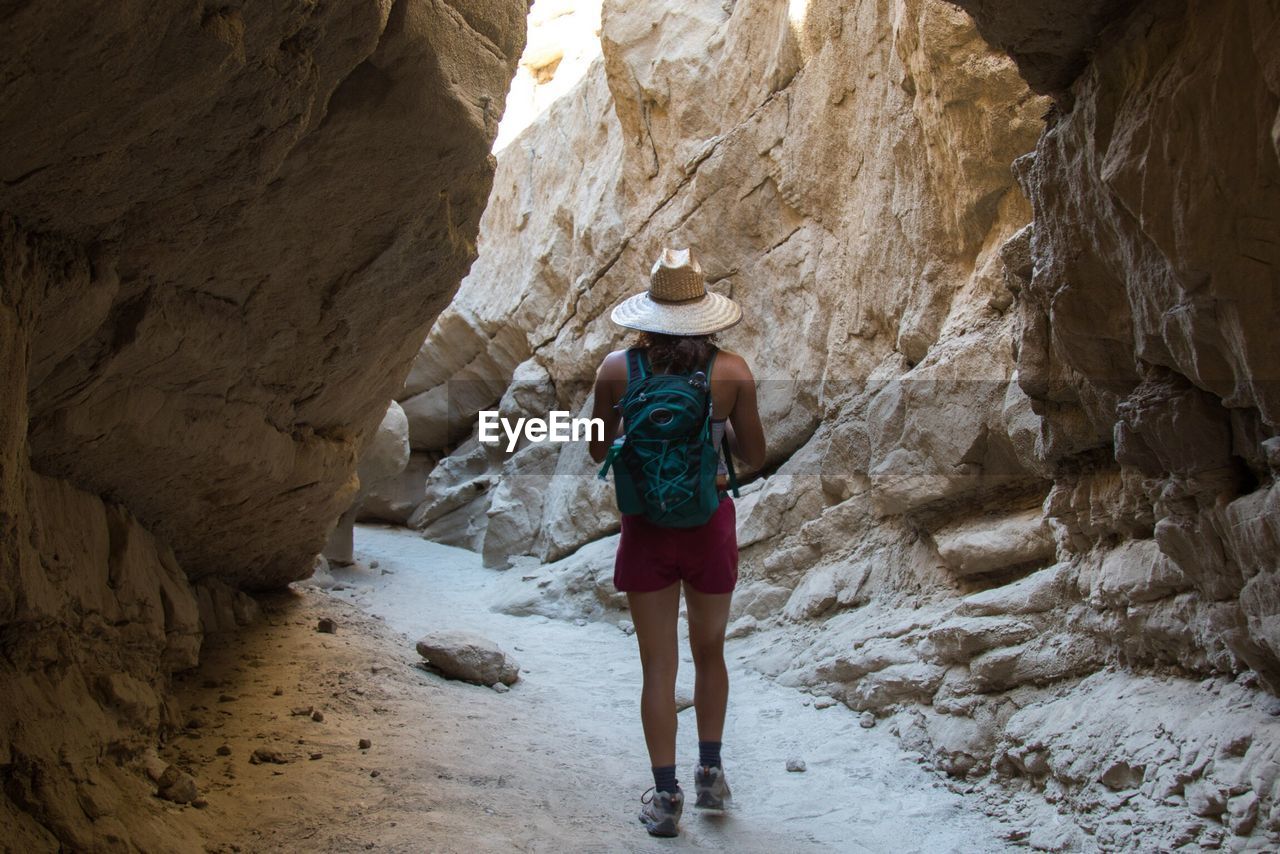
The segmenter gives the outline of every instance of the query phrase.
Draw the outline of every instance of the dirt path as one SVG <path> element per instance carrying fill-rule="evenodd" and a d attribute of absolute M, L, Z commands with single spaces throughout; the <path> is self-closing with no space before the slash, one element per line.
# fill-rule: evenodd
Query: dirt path
<path fill-rule="evenodd" d="M 195 772 L 209 805 L 190 812 L 202 838 L 194 851 L 657 851 L 707 849 L 749 852 L 810 851 L 1004 851 L 1007 829 L 913 763 L 882 728 L 863 730 L 854 714 L 839 706 L 822 710 L 804 705 L 805 696 L 746 671 L 730 649 L 733 689 L 725 737 L 725 757 L 738 808 L 721 818 L 688 811 L 679 840 L 652 840 L 634 819 L 639 795 L 651 783 L 638 718 L 639 668 L 633 639 L 612 626 L 507 616 L 488 610 L 502 579 L 470 552 L 425 542 L 409 531 L 363 527 L 356 532 L 360 559 L 378 565 L 335 574 L 347 587 L 327 593 L 306 589 L 265 601 L 268 619 L 249 633 L 211 648 L 198 678 L 181 690 L 185 712 L 199 724 L 164 752 Z M 418 668 L 411 640 L 429 629 L 463 627 L 486 634 L 514 653 L 522 667 L 521 679 L 508 694 L 446 680 Z M 692 709 L 681 713 L 680 776 L 687 786 L 697 742 Z M 279 751 L 286 764 L 249 762 L 258 747 Z M 314 631 L 321 615 L 337 619 L 335 635 Z M 784 762 L 792 756 L 805 759 L 807 773 L 787 773 Z M 321 712 L 322 720 L 295 713 L 310 707 Z M 684 666 L 680 682 L 691 685 L 692 665 Z"/>

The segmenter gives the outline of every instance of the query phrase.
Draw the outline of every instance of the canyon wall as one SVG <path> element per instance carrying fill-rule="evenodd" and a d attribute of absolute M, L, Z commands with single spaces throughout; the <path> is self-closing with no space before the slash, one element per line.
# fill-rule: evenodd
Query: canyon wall
<path fill-rule="evenodd" d="M 750 485 L 738 505 L 743 565 L 731 634 L 765 673 L 882 717 L 923 760 L 967 786 L 1045 798 L 1061 807 L 1063 824 L 1021 834 L 1036 848 L 1261 845 L 1280 832 L 1280 704 L 1278 372 L 1280 78 L 1277 4 L 1170 1 L 1007 4 L 913 0 L 603 5 L 601 61 L 502 153 L 473 271 L 432 330 L 401 395 L 417 462 L 378 512 L 482 553 L 490 566 L 517 564 L 509 611 L 618 618 L 620 603 L 609 584 L 617 512 L 581 445 L 526 444 L 511 454 L 475 441 L 475 411 L 495 405 L 510 416 L 585 410 L 594 366 L 627 338 L 607 320 L 612 305 L 646 286 L 648 266 L 662 245 L 694 246 L 714 288 L 742 302 L 746 320 L 719 337 L 755 367 L 770 447 L 769 476 Z"/>
<path fill-rule="evenodd" d="M 172 850 L 171 820 L 134 761 L 179 721 L 167 695 L 169 673 L 195 665 L 203 636 L 251 620 L 255 605 L 239 589 L 278 587 L 308 574 L 331 526 L 356 490 L 355 460 L 403 381 L 419 343 L 467 270 L 494 166 L 489 150 L 524 37 L 525 2 L 454 5 L 434 0 L 228 6 L 128 3 L 101 9 L 73 3 L 23 2 L 0 11 L 0 255 L 0 341 L 5 369 L 0 394 L 0 675 L 7 696 L 0 710 L 1 817 L 7 846 L 37 850 Z"/>

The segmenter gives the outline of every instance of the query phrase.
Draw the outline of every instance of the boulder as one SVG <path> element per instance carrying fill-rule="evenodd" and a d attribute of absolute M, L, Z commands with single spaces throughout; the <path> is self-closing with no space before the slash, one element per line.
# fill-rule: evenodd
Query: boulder
<path fill-rule="evenodd" d="M 962 523 L 934 531 L 933 537 L 941 557 L 951 572 L 962 576 L 975 575 L 1040 562 L 1051 562 L 1055 554 L 1055 544 L 1039 507 L 1004 516 L 969 519 Z"/>
<path fill-rule="evenodd" d="M 442 630 L 429 633 L 417 641 L 416 648 L 419 654 L 436 670 L 446 677 L 479 685 L 490 686 L 499 683 L 510 686 L 519 679 L 519 668 L 515 661 L 493 641 L 478 634 L 461 630 Z"/>

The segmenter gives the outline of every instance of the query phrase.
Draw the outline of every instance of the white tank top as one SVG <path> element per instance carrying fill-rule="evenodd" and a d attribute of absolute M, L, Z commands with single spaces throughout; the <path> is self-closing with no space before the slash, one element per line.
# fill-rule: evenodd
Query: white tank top
<path fill-rule="evenodd" d="M 713 419 L 711 425 L 711 439 L 714 446 L 719 450 L 725 433 L 726 419 L 717 420 Z M 717 475 L 727 475 L 728 469 L 723 454 L 721 454 L 719 461 Z"/>

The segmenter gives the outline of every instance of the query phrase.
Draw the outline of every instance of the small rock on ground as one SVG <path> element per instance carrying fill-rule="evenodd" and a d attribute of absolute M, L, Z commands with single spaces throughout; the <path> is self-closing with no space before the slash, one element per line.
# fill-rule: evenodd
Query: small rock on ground
<path fill-rule="evenodd" d="M 364 750 L 371 748 L 371 740 L 367 738 L 360 738 L 358 744 L 358 748 Z"/>
<path fill-rule="evenodd" d="M 489 687 L 497 693 L 506 693 L 510 691 L 509 686 L 500 682 L 498 682 Z"/>
<path fill-rule="evenodd" d="M 326 617 L 319 620 L 317 626 L 317 631 L 321 633 L 335 634 L 337 625 L 335 620 Z"/>
<path fill-rule="evenodd" d="M 199 797 L 199 793 L 194 778 L 174 765 L 169 765 L 159 779 L 157 794 L 162 798 L 175 803 L 184 804 L 191 803 Z"/>
<path fill-rule="evenodd" d="M 628 620 L 620 620 L 617 625 L 620 631 L 629 636 L 634 634 L 635 630 L 634 624 Z"/>
<path fill-rule="evenodd" d="M 475 633 L 458 630 L 446 630 L 429 633 L 416 643 L 417 652 L 445 677 L 487 686 L 500 682 L 507 685 L 513 684 L 519 677 L 519 665 L 493 641 Z"/>
<path fill-rule="evenodd" d="M 833 698 L 829 696 L 824 696 L 816 699 L 813 704 L 815 709 L 824 709 L 832 707 L 836 705 L 837 701 Z"/>
<path fill-rule="evenodd" d="M 259 747 L 254 750 L 250 757 L 251 764 L 287 764 L 288 760 L 281 752 L 273 748 L 265 747 Z"/>
<path fill-rule="evenodd" d="M 807 769 L 806 762 L 802 759 L 793 757 L 786 761 L 786 770 L 789 772 L 805 772 Z"/>
<path fill-rule="evenodd" d="M 876 724 L 876 716 L 870 711 L 864 711 L 859 718 L 859 725 L 863 728 L 873 728 Z"/>

